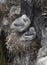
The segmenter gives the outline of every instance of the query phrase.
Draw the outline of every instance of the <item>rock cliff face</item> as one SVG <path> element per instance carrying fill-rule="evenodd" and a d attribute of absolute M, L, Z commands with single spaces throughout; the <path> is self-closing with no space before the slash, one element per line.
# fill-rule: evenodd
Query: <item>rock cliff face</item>
<path fill-rule="evenodd" d="M 47 4 L 46 6 L 47 1 L 45 0 L 46 1 L 42 0 L 0 0 L 0 43 L 1 41 L 0 45 L 2 45 L 3 52 L 5 56 L 5 57 L 7 60 L 7 64 L 10 65 L 46 65 L 47 63 L 47 50 L 46 52 L 47 48 Z"/>

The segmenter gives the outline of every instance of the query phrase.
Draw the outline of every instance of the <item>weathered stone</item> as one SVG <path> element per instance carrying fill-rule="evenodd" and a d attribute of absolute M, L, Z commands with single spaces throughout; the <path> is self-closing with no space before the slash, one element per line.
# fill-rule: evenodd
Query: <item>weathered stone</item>
<path fill-rule="evenodd" d="M 29 28 L 27 27 L 29 27 L 31 23 L 29 17 L 28 18 L 25 14 L 15 20 L 11 25 L 11 27 L 10 25 L 11 29 L 15 29 L 16 31 L 21 32 L 25 31 L 25 30 Z"/>
<path fill-rule="evenodd" d="M 2 26 L 3 24 L 4 26 L 9 24 L 8 20 L 4 17 L 2 22 Z"/>
<path fill-rule="evenodd" d="M 37 65 L 47 65 L 47 46 L 43 46 L 42 49 L 41 47 L 38 53 L 36 64 Z"/>
<path fill-rule="evenodd" d="M 44 17 L 40 15 L 37 17 L 35 17 L 34 22 L 34 26 L 36 31 L 37 37 L 41 39 L 42 37 L 42 30 L 44 27 L 44 23 L 45 25 L 44 21 Z"/>
<path fill-rule="evenodd" d="M 0 0 L 0 4 L 5 4 L 6 2 L 6 0 Z"/>
<path fill-rule="evenodd" d="M 7 1 L 8 0 L 0 0 L 0 12 L 4 14 L 5 12 L 5 15 L 7 11 L 8 13 L 9 8 L 8 10 Z"/>
<path fill-rule="evenodd" d="M 45 57 L 43 57 L 38 60 L 36 65 L 47 65 L 47 56 Z"/>
<path fill-rule="evenodd" d="M 20 1 L 22 0 L 7 0 L 7 4 L 9 4 L 9 6 L 16 5 L 20 5 Z"/>
<path fill-rule="evenodd" d="M 41 44 L 42 46 L 46 46 L 47 44 L 47 28 L 44 29 L 43 27 L 42 33 L 42 37 Z"/>
<path fill-rule="evenodd" d="M 11 17 L 15 15 L 20 15 L 21 10 L 20 6 L 12 6 L 9 13 L 9 17 Z"/>
<path fill-rule="evenodd" d="M 22 13 L 26 14 L 29 18 L 30 16 L 31 21 L 33 17 L 33 0 L 21 0 L 21 7 Z"/>

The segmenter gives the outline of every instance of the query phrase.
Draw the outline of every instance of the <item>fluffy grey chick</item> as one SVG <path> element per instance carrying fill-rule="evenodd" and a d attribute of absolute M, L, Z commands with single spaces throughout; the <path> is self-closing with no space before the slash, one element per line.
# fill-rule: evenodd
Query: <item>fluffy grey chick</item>
<path fill-rule="evenodd" d="M 31 22 L 29 18 L 29 16 L 28 18 L 25 14 L 15 20 L 11 25 L 10 28 L 15 30 L 19 32 L 23 32 L 24 31 L 30 26 Z"/>

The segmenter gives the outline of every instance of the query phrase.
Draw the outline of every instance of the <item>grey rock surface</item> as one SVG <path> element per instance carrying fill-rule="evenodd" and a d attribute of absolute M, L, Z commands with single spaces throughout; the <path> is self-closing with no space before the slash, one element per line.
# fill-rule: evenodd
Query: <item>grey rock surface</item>
<path fill-rule="evenodd" d="M 11 17 L 15 15 L 20 15 L 21 9 L 21 7 L 19 6 L 12 6 L 9 13 L 9 17 Z"/>
<path fill-rule="evenodd" d="M 40 15 L 37 17 L 35 17 L 34 22 L 34 26 L 36 31 L 37 37 L 41 39 L 42 37 L 42 30 L 44 27 L 44 23 L 45 25 L 44 21 L 45 23 L 44 18 L 44 17 Z"/>
<path fill-rule="evenodd" d="M 43 46 L 42 49 L 41 47 L 38 53 L 36 64 L 37 65 L 47 65 L 47 46 Z"/>
<path fill-rule="evenodd" d="M 41 44 L 42 46 L 46 46 L 47 44 L 47 28 L 46 28 L 42 30 L 42 37 Z"/>
<path fill-rule="evenodd" d="M 38 60 L 36 65 L 47 65 L 47 56 L 45 57 L 43 57 Z"/>
<path fill-rule="evenodd" d="M 6 3 L 6 0 L 0 0 L 0 4 L 2 4 Z"/>
<path fill-rule="evenodd" d="M 31 18 L 32 21 L 33 15 L 33 0 L 21 0 L 21 8 L 22 12 L 20 13 L 23 13 L 27 15 L 27 16 Z M 25 8 L 25 6 L 26 6 L 26 7 Z"/>
<path fill-rule="evenodd" d="M 2 21 L 2 25 L 7 26 L 9 24 L 8 20 L 4 17 Z"/>

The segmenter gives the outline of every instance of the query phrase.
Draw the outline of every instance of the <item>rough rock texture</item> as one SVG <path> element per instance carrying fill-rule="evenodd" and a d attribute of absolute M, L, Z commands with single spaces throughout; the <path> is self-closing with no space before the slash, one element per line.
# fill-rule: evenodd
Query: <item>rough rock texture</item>
<path fill-rule="evenodd" d="M 42 37 L 41 44 L 42 46 L 46 46 L 47 44 L 47 29 L 46 27 L 43 31 L 42 29 Z"/>
<path fill-rule="evenodd" d="M 20 6 L 15 7 L 17 6 L 12 6 L 10 10 L 9 17 L 11 17 L 15 15 L 19 15 L 21 11 L 21 10 Z"/>
<path fill-rule="evenodd" d="M 33 12 L 32 14 L 33 10 L 33 0 L 21 0 L 21 9 L 22 9 L 21 13 L 25 14 L 32 19 L 33 17 Z M 25 6 L 26 6 L 26 7 L 25 8 Z"/>
<path fill-rule="evenodd" d="M 38 53 L 36 64 L 37 65 L 47 65 L 47 46 L 43 46 L 42 49 L 41 47 Z"/>

